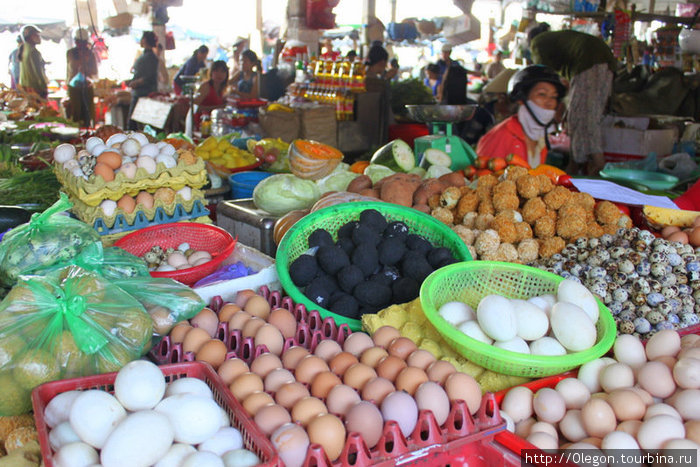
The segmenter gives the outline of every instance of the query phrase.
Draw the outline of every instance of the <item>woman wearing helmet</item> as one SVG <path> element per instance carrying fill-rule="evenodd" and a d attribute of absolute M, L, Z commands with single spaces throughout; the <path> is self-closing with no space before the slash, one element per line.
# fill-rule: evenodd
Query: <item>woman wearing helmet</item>
<path fill-rule="evenodd" d="M 23 89 L 35 92 L 44 99 L 48 96 L 48 81 L 44 69 L 45 63 L 41 54 L 36 47 L 41 41 L 39 29 L 32 25 L 27 25 L 22 28 L 21 33 L 24 42 L 20 47 L 18 55 L 20 62 L 20 84 Z"/>
<path fill-rule="evenodd" d="M 516 115 L 511 116 L 493 128 L 478 141 L 476 152 L 480 156 L 504 158 L 513 154 L 527 160 L 531 167 L 535 167 L 545 162 L 549 146 L 547 134 L 553 132 L 556 126 L 554 116 L 559 103 L 567 92 L 559 77 L 551 68 L 534 64 L 519 71 L 509 80 L 509 100 L 519 103 L 519 109 Z"/>

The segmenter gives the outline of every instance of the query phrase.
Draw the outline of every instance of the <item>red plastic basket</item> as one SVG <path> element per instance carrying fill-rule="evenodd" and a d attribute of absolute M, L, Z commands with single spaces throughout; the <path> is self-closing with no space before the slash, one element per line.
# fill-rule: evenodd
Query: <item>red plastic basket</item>
<path fill-rule="evenodd" d="M 258 466 L 271 467 L 276 467 L 281 464 L 274 448 L 270 442 L 223 383 L 211 366 L 200 361 L 160 366 L 167 383 L 187 376 L 205 381 L 213 392 L 215 401 L 228 413 L 232 426 L 240 431 L 243 437 L 245 447 L 255 453 L 263 462 Z M 58 394 L 73 390 L 99 389 L 114 393 L 114 383 L 117 372 L 58 381 L 43 384 L 34 389 L 32 393 L 32 400 L 37 431 L 43 459 L 45 467 L 54 467 L 53 454 L 49 441 L 49 429 L 45 422 L 43 415 L 47 404 Z"/>
<path fill-rule="evenodd" d="M 190 247 L 196 250 L 204 250 L 211 254 L 212 260 L 201 265 L 185 269 L 173 271 L 154 271 L 150 273 L 152 277 L 161 277 L 170 278 L 191 286 L 199 280 L 213 273 L 219 266 L 233 251 L 236 241 L 228 232 L 218 227 L 206 224 L 194 223 L 168 223 L 144 228 L 127 235 L 116 242 L 115 246 L 123 249 L 134 255 L 141 257 L 153 247 L 157 245 L 163 248 L 174 248 L 183 243 L 189 243 Z"/>

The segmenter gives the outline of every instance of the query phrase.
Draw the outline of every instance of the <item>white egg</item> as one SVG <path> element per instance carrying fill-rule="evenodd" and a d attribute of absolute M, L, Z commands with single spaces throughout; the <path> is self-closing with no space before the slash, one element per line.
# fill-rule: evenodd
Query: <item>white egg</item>
<path fill-rule="evenodd" d="M 158 155 L 155 159 L 156 163 L 161 163 L 167 168 L 174 168 L 177 164 L 174 158 L 168 155 Z"/>
<path fill-rule="evenodd" d="M 236 449 L 226 453 L 221 457 L 226 467 L 254 467 L 260 463 L 260 459 L 252 452 L 246 449 Z"/>
<path fill-rule="evenodd" d="M 458 328 L 461 332 L 470 337 L 474 339 L 489 345 L 493 343 L 493 340 L 485 334 L 479 325 L 477 321 L 467 321 L 462 323 Z"/>
<path fill-rule="evenodd" d="M 71 170 L 72 175 L 76 177 L 81 178 L 87 179 L 86 175 L 84 173 L 80 168 L 81 167 L 77 167 Z"/>
<path fill-rule="evenodd" d="M 512 304 L 508 299 L 498 295 L 490 295 L 483 298 L 478 305 L 476 313 L 478 322 L 484 333 L 492 339 L 499 341 L 508 341 L 517 335 L 517 323 Z"/>
<path fill-rule="evenodd" d="M 64 421 L 51 430 L 49 434 L 49 441 L 51 446 L 54 451 L 58 451 L 63 446 L 67 444 L 81 441 L 79 436 L 75 432 L 68 421 Z"/>
<path fill-rule="evenodd" d="M 173 442 L 174 430 L 167 416 L 161 413 L 151 410 L 140 410 L 129 415 L 118 425 L 110 435 L 100 453 L 100 459 L 103 467 L 122 467 L 126 466 L 139 467 L 147 467 L 154 464 L 167 454 Z"/>
<path fill-rule="evenodd" d="M 132 138 L 128 138 L 122 142 L 120 148 L 120 150 L 124 156 L 125 155 L 129 157 L 137 157 L 141 149 L 141 145 L 138 140 Z"/>
<path fill-rule="evenodd" d="M 126 134 L 122 133 L 117 133 L 112 135 L 111 135 L 105 143 L 107 146 L 111 147 L 116 144 L 119 144 L 126 140 L 128 137 Z"/>
<path fill-rule="evenodd" d="M 210 398 L 189 394 L 179 394 L 163 399 L 154 409 L 167 416 L 171 423 L 175 432 L 175 441 L 190 444 L 199 444 L 214 435 L 220 429 L 220 410 L 218 404 Z"/>
<path fill-rule="evenodd" d="M 546 294 L 544 295 L 532 297 L 526 301 L 539 307 L 549 316 L 551 309 L 557 301 L 556 297 L 551 294 Z"/>
<path fill-rule="evenodd" d="M 124 176 L 128 179 L 133 179 L 135 176 L 138 169 L 137 165 L 132 162 L 125 162 L 120 168 L 120 172 L 124 174 Z"/>
<path fill-rule="evenodd" d="M 191 200 L 192 196 L 192 190 L 190 187 L 186 186 L 176 191 L 176 194 L 180 195 L 185 201 L 187 201 Z"/>
<path fill-rule="evenodd" d="M 136 164 L 138 168 L 143 168 L 150 174 L 154 174 L 156 171 L 156 163 L 153 158 L 147 157 L 138 157 Z"/>
<path fill-rule="evenodd" d="M 458 326 L 465 321 L 474 320 L 476 316 L 472 308 L 464 303 L 456 301 L 448 302 L 441 306 L 438 312 L 441 317 L 454 326 Z"/>
<path fill-rule="evenodd" d="M 70 160 L 73 160 L 76 154 L 76 148 L 71 144 L 65 143 L 56 147 L 53 153 L 54 160 L 58 163 L 64 163 Z"/>
<path fill-rule="evenodd" d="M 143 146 L 150 143 L 146 135 L 142 133 L 138 132 L 131 132 L 130 134 L 129 132 L 129 137 L 134 139 L 139 142 L 140 146 Z"/>
<path fill-rule="evenodd" d="M 174 443 L 167 452 L 153 467 L 179 467 L 188 455 L 197 451 L 195 447 L 188 444 Z"/>
<path fill-rule="evenodd" d="M 547 332 L 549 328 L 549 321 L 545 312 L 533 304 L 523 300 L 511 300 L 515 314 L 517 323 L 517 335 L 521 338 L 528 341 L 536 340 L 544 336 Z"/>
<path fill-rule="evenodd" d="M 575 409 L 567 411 L 563 418 L 559 421 L 559 428 L 566 439 L 572 442 L 577 442 L 585 439 L 588 435 L 583 425 L 581 410 Z"/>
<path fill-rule="evenodd" d="M 516 424 L 531 417 L 533 414 L 533 391 L 527 387 L 523 386 L 516 386 L 508 391 L 504 397 L 501 406 L 502 411 L 506 412 L 513 420 Z"/>
<path fill-rule="evenodd" d="M 218 456 L 210 452 L 196 452 L 188 455 L 183 461 L 180 467 L 225 467 L 223 460 Z"/>
<path fill-rule="evenodd" d="M 604 436 L 601 442 L 601 448 L 603 451 L 620 449 L 633 450 L 639 451 L 639 446 L 635 438 L 626 432 L 618 431 L 613 431 Z"/>
<path fill-rule="evenodd" d="M 552 308 L 551 317 L 551 326 L 554 335 L 561 344 L 568 350 L 575 352 L 582 351 L 591 348 L 596 343 L 597 333 L 595 324 L 582 308 L 574 304 L 563 302 L 559 302 Z"/>
<path fill-rule="evenodd" d="M 178 268 L 176 268 L 168 264 L 161 264 L 156 270 L 156 271 L 161 272 L 167 272 L 174 271 Z"/>
<path fill-rule="evenodd" d="M 163 141 L 158 141 L 158 142 L 154 144 L 158 147 L 159 151 L 164 147 L 167 143 Z"/>
<path fill-rule="evenodd" d="M 188 264 L 194 265 L 201 261 L 205 262 L 209 261 L 213 258 L 210 253 L 206 251 L 201 250 L 193 253 L 187 258 Z"/>
<path fill-rule="evenodd" d="M 598 321 L 599 315 L 598 303 L 592 293 L 586 287 L 579 283 L 565 278 L 559 285 L 557 293 L 557 298 L 559 302 L 564 302 L 572 304 L 581 308 L 594 324 Z"/>
<path fill-rule="evenodd" d="M 79 442 L 65 444 L 56 454 L 53 459 L 56 466 L 59 467 L 68 467 L 85 466 L 97 463 L 99 462 L 99 457 L 97 451 L 91 446 L 85 443 Z"/>
<path fill-rule="evenodd" d="M 556 386 L 555 388 L 564 399 L 567 409 L 581 409 L 586 402 L 590 399 L 591 394 L 588 388 L 579 379 L 571 377 L 562 379 Z"/>
<path fill-rule="evenodd" d="M 136 360 L 125 365 L 118 373 L 114 383 L 114 390 L 115 396 L 126 409 L 132 411 L 152 409 L 162 398 L 166 388 L 165 379 L 160 369 L 154 364 L 145 360 Z"/>
<path fill-rule="evenodd" d="M 187 377 L 178 379 L 169 384 L 165 392 L 165 397 L 167 397 L 178 394 L 192 394 L 213 399 L 213 393 L 209 386 L 203 381 L 199 379 Z"/>
<path fill-rule="evenodd" d="M 530 350 L 527 344 L 521 337 L 517 336 L 512 339 L 508 341 L 494 341 L 493 345 L 500 348 L 514 352 L 521 353 L 529 354 Z"/>
<path fill-rule="evenodd" d="M 44 411 L 44 418 L 47 425 L 52 428 L 57 426 L 62 423 L 69 420 L 69 416 L 72 405 L 77 397 L 81 395 L 81 391 L 72 390 L 57 395 L 48 403 Z"/>
<path fill-rule="evenodd" d="M 647 450 L 656 449 L 660 449 L 667 441 L 678 438 L 685 438 L 685 428 L 682 421 L 671 416 L 667 415 L 657 415 L 643 422 L 637 434 L 637 440 L 641 448 Z"/>
<path fill-rule="evenodd" d="M 183 253 L 190 249 L 190 244 L 185 242 L 179 245 L 178 244 L 177 250 L 178 250 Z"/>
<path fill-rule="evenodd" d="M 178 251 L 175 251 L 169 255 L 167 260 L 168 264 L 176 268 L 183 265 L 190 264 L 187 257 L 182 253 Z"/>
<path fill-rule="evenodd" d="M 79 163 L 78 160 L 74 159 L 70 159 L 63 164 L 63 168 L 68 171 L 71 172 L 75 169 L 80 169 Z"/>
<path fill-rule="evenodd" d="M 94 146 L 90 152 L 90 154 L 94 156 L 98 156 L 109 149 L 106 145 L 102 144 L 98 144 Z"/>
<path fill-rule="evenodd" d="M 85 442 L 96 448 L 102 448 L 108 437 L 116 427 L 126 416 L 126 411 L 115 397 L 106 392 L 99 390 L 87 390 L 75 399 L 70 412 L 70 419 L 71 426 L 78 436 Z"/>
<path fill-rule="evenodd" d="M 117 202 L 113 200 L 107 199 L 105 200 L 104 200 L 100 203 L 100 207 L 105 216 L 110 217 L 114 215 L 115 211 L 117 208 Z"/>
<path fill-rule="evenodd" d="M 647 360 L 643 344 L 638 337 L 630 334 L 620 334 L 615 341 L 613 349 L 615 358 L 618 362 L 627 364 L 632 368 L 638 368 L 644 365 Z"/>
<path fill-rule="evenodd" d="M 541 338 L 530 343 L 530 353 L 534 355 L 547 355 L 551 356 L 566 355 L 566 349 L 555 339 L 551 337 L 546 336 Z"/>
<path fill-rule="evenodd" d="M 149 143 L 142 146 L 140 152 L 139 151 L 139 156 L 145 156 L 155 158 L 159 153 L 159 149 L 156 144 Z"/>
<path fill-rule="evenodd" d="M 221 428 L 210 438 L 201 443 L 198 447 L 198 451 L 207 451 L 222 456 L 226 451 L 243 448 L 243 439 L 239 430 L 232 427 L 227 427 L 225 428 Z"/>
<path fill-rule="evenodd" d="M 168 143 L 163 143 L 165 144 L 161 147 L 159 142 L 159 154 L 162 155 L 173 156 L 173 158 L 176 154 L 176 150 L 172 145 Z"/>
<path fill-rule="evenodd" d="M 597 359 L 584 363 L 579 369 L 577 377 L 589 390 L 592 394 L 600 391 L 601 389 L 599 378 L 600 373 L 605 366 L 616 363 L 615 359 L 605 357 L 603 358 Z"/>
<path fill-rule="evenodd" d="M 85 143 L 85 147 L 88 152 L 92 153 L 94 148 L 98 146 L 99 145 L 105 145 L 104 141 L 100 138 L 95 136 L 88 138 Z"/>
<path fill-rule="evenodd" d="M 220 428 L 231 426 L 230 418 L 226 410 L 220 407 Z"/>

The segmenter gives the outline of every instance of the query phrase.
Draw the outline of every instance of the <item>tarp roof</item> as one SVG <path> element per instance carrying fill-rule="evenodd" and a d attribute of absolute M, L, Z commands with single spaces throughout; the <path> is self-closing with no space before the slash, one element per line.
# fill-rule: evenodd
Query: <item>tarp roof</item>
<path fill-rule="evenodd" d="M 41 31 L 41 35 L 42 39 L 49 40 L 59 43 L 62 39 L 70 34 L 70 29 L 66 24 L 64 20 L 55 19 L 39 18 L 24 17 L 20 20 L 15 18 L 5 17 L 0 17 L 0 32 L 8 32 L 19 33 L 22 27 L 26 25 L 32 24 L 38 27 Z"/>

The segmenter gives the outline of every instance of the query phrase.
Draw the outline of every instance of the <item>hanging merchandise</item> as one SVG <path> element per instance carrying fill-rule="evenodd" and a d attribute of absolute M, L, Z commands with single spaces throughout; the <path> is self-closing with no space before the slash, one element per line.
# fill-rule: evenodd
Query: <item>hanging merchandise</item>
<path fill-rule="evenodd" d="M 630 34 L 632 23 L 630 14 L 620 9 L 615 9 L 614 13 L 615 23 L 612 48 L 616 58 L 621 59 L 625 56 L 626 47 L 628 46 L 630 38 Z"/>
<path fill-rule="evenodd" d="M 331 29 L 336 27 L 335 16 L 332 11 L 334 7 L 338 5 L 339 0 L 306 0 L 306 24 L 309 29 Z"/>

